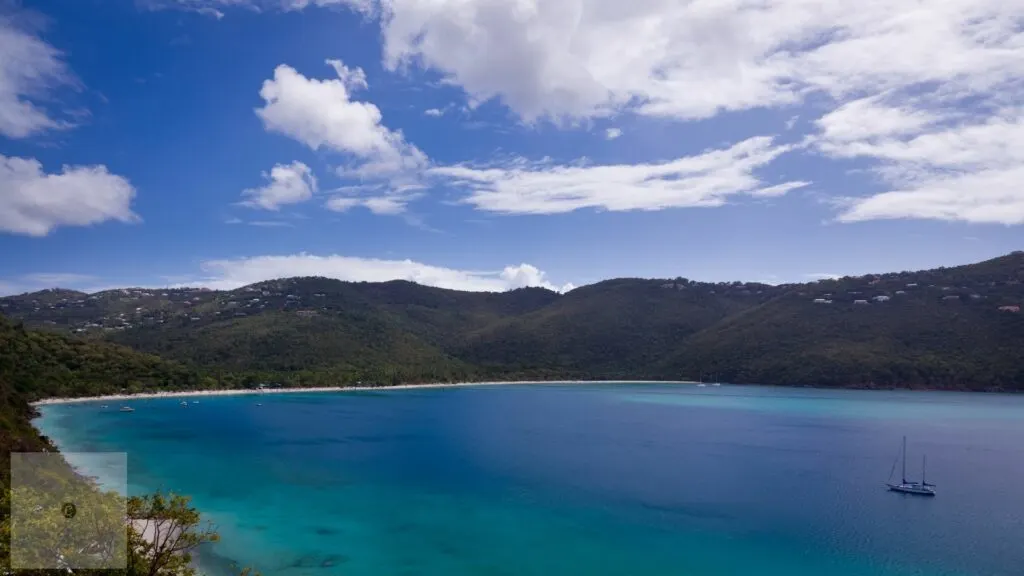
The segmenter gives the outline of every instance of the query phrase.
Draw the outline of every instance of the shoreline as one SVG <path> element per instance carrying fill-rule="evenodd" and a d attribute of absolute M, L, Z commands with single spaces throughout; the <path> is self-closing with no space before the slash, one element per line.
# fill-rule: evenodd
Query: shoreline
<path fill-rule="evenodd" d="M 205 390 L 148 392 L 135 394 L 116 394 L 82 397 L 62 397 L 42 399 L 29 403 L 34 406 L 105 401 L 185 397 L 282 394 L 286 393 L 314 393 L 345 392 L 375 390 L 397 390 L 423 388 L 446 388 L 517 385 L 570 384 L 598 384 L 611 383 L 634 384 L 697 384 L 697 381 L 667 380 L 537 380 L 535 381 L 511 381 L 404 384 L 389 386 L 344 386 L 285 388 Z"/>

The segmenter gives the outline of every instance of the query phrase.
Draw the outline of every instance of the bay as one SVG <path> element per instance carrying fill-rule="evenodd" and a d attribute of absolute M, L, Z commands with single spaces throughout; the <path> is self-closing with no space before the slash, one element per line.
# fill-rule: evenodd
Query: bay
<path fill-rule="evenodd" d="M 135 413 L 119 413 L 117 404 L 86 403 L 43 406 L 37 426 L 65 452 L 127 451 L 131 494 L 163 489 L 189 494 L 204 516 L 216 522 L 223 540 L 201 551 L 200 564 L 212 576 L 227 576 L 234 564 L 257 567 L 265 575 L 666 575 L 830 575 L 845 576 L 1019 575 L 1024 565 L 1024 396 L 925 392 L 823 390 L 769 387 L 607 383 L 527 385 L 200 397 L 183 408 L 177 398 L 131 400 Z M 921 455 L 928 455 L 928 477 L 940 490 L 936 499 L 911 498 L 884 490 L 903 435 L 908 436 L 909 476 L 919 477 Z"/>

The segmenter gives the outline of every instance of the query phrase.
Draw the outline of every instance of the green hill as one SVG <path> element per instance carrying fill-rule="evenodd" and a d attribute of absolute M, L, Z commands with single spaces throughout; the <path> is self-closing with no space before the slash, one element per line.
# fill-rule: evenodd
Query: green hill
<path fill-rule="evenodd" d="M 10 452 L 34 452 L 52 448 L 29 423 L 35 412 L 29 403 L 40 398 L 58 396 L 80 396 L 118 392 L 122 389 L 142 390 L 192 388 L 204 385 L 196 372 L 178 364 L 105 342 L 90 342 L 55 334 L 29 330 L 0 316 L 0 458 L 0 477 L 7 480 Z"/>
<path fill-rule="evenodd" d="M 90 294 L 54 290 L 0 299 L 0 311 L 34 327 L 74 334 L 87 341 L 111 341 L 182 363 L 218 383 L 274 379 L 288 385 L 366 382 L 381 383 L 508 378 L 696 378 L 711 372 L 730 382 L 842 386 L 916 386 L 975 389 L 1023 389 L 1024 314 L 1000 308 L 1024 305 L 1024 253 L 1018 252 L 976 264 L 922 271 L 889 273 L 777 286 L 752 283 L 704 283 L 681 279 L 616 279 L 578 288 L 563 295 L 536 287 L 500 293 L 470 293 L 422 286 L 410 282 L 352 283 L 323 278 L 293 278 L 263 282 L 232 291 L 127 289 Z"/>

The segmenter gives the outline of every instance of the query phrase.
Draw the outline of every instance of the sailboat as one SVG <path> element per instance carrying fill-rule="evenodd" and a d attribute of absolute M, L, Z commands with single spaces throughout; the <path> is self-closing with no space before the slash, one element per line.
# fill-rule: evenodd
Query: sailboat
<path fill-rule="evenodd" d="M 904 435 L 902 447 L 902 480 L 900 484 L 895 484 L 891 483 L 891 479 L 892 475 L 895 471 L 895 461 L 890 476 L 890 482 L 886 482 L 889 490 L 901 493 L 924 496 L 936 496 L 935 485 L 931 484 L 926 481 L 926 457 L 923 458 L 922 465 L 922 477 L 921 482 L 916 482 L 908 481 L 906 477 L 906 438 Z"/>

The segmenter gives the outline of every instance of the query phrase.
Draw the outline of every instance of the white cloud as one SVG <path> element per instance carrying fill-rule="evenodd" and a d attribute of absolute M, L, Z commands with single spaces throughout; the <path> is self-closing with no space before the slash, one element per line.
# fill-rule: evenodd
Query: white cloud
<path fill-rule="evenodd" d="M 82 288 L 95 285 L 98 280 L 96 276 L 74 273 L 31 273 L 12 278 L 0 279 L 0 296 L 26 293 L 51 288 L 78 289 L 86 291 Z"/>
<path fill-rule="evenodd" d="M 635 0 L 326 0 L 315 4 L 347 5 L 377 18 L 382 29 L 384 66 L 396 72 L 419 68 L 441 73 L 446 83 L 463 88 L 472 106 L 495 98 L 528 123 L 546 119 L 563 124 L 630 111 L 643 115 L 681 120 L 704 119 L 731 112 L 762 108 L 782 109 L 814 103 L 799 110 L 805 124 L 820 131 L 809 139 L 821 154 L 836 159 L 859 158 L 878 174 L 883 189 L 868 197 L 843 199 L 840 221 L 886 218 L 922 218 L 1012 224 L 1024 222 L 1018 172 L 1022 113 L 1017 107 L 1024 101 L 1024 0 Z M 570 184 L 559 170 L 564 206 L 577 205 L 581 189 L 594 190 L 595 184 L 587 179 Z M 519 190 L 536 169 L 505 172 L 487 186 L 508 189 L 510 177 Z M 273 0 L 208 0 L 204 5 L 235 3 L 269 6 Z M 596 201 L 606 206 L 634 203 L 628 199 Z M 282 7 L 299 9 L 311 2 L 292 0 Z M 812 111 L 821 109 L 823 117 L 813 124 Z M 640 201 L 646 208 L 658 202 Z"/>
<path fill-rule="evenodd" d="M 820 118 L 815 122 L 821 131 L 820 146 L 824 151 L 838 155 L 845 155 L 842 146 L 866 140 L 918 133 L 925 128 L 941 121 L 940 117 L 927 110 L 917 110 L 911 105 L 896 107 L 885 105 L 881 97 L 875 96 L 858 99 L 847 103 Z"/>
<path fill-rule="evenodd" d="M 796 103 L 814 91 L 838 98 L 947 81 L 946 90 L 983 89 L 1021 75 L 1020 1 L 1016 0 L 934 0 L 925 5 L 915 0 L 847 2 L 843 0 L 734 0 L 725 2 L 664 0 L 625 2 L 614 0 L 380 0 L 387 66 L 416 65 L 437 69 L 479 101 L 497 97 L 526 119 L 601 116 L 630 104 L 645 114 L 689 119 L 710 117 L 720 112 Z"/>
<path fill-rule="evenodd" d="M 266 104 L 255 110 L 267 129 L 290 137 L 314 149 L 327 149 L 353 156 L 359 163 L 352 171 L 353 175 L 380 176 L 418 168 L 426 163 L 426 157 L 416 148 L 408 144 L 401 133 L 390 130 L 382 124 L 382 113 L 373 103 L 351 100 L 353 92 L 366 88 L 366 76 L 361 68 L 350 69 L 338 60 L 327 60 L 339 77 L 335 79 L 321 80 L 306 77 L 287 65 L 280 65 L 275 69 L 273 79 L 265 81 L 259 94 Z"/>
<path fill-rule="evenodd" d="M 251 226 L 262 227 L 295 227 L 291 222 L 282 221 L 278 220 L 257 220 L 247 222 L 247 224 Z"/>
<path fill-rule="evenodd" d="M 474 103 L 497 97 L 525 119 L 601 116 L 629 106 L 644 114 L 688 119 L 712 117 L 720 112 L 798 103 L 815 92 L 845 101 L 871 94 L 937 86 L 948 95 L 989 91 L 1024 76 L 1024 45 L 1020 24 L 1021 0 L 864 0 L 731 0 L 719 2 L 700 0 L 431 0 L 176 0 L 182 7 L 224 7 L 237 5 L 299 9 L 309 6 L 347 6 L 379 16 L 385 47 L 383 56 L 388 67 L 419 66 L 442 72 L 448 81 L 464 88 Z"/>
<path fill-rule="evenodd" d="M 415 196 L 407 195 L 382 195 L 380 196 L 359 197 L 345 196 L 336 196 L 329 199 L 325 204 L 328 209 L 337 212 L 345 212 L 356 207 L 363 207 L 378 215 L 396 215 L 405 213 L 407 204 Z"/>
<path fill-rule="evenodd" d="M 868 158 L 878 161 L 876 170 L 888 187 L 884 192 L 861 198 L 845 198 L 839 220 L 846 222 L 880 219 L 916 218 L 1013 225 L 1024 223 L 1024 189 L 1020 184 L 1024 179 L 1024 110 L 1011 109 L 981 121 L 973 119 L 926 129 L 916 128 L 921 115 L 893 115 L 873 126 L 866 117 L 861 131 L 870 130 L 872 134 L 857 133 L 858 138 L 828 138 L 829 131 L 818 146 L 828 155 L 847 158 Z M 885 113 L 874 117 L 885 119 Z"/>
<path fill-rule="evenodd" d="M 623 133 L 621 129 L 617 128 L 610 128 L 605 131 L 605 138 L 608 140 L 613 140 L 620 137 Z"/>
<path fill-rule="evenodd" d="M 12 138 L 24 138 L 45 130 L 67 128 L 69 123 L 54 118 L 40 103 L 50 98 L 56 88 L 75 85 L 76 81 L 64 62 L 62 53 L 38 37 L 30 19 L 33 15 L 17 12 L 13 13 L 0 13 L 0 67 L 0 134 Z"/>
<path fill-rule="evenodd" d="M 546 273 L 531 265 L 526 263 L 522 263 L 517 266 L 506 266 L 498 277 L 512 289 L 526 287 L 542 287 L 562 292 L 568 292 L 576 287 L 571 283 L 568 283 L 560 287 L 553 286 L 546 278 Z"/>
<path fill-rule="evenodd" d="M 443 115 L 444 111 L 440 109 L 436 108 L 432 108 L 424 111 L 424 115 L 435 117 L 439 117 Z"/>
<path fill-rule="evenodd" d="M 840 221 L 886 218 L 922 218 L 1008 224 L 1024 223 L 1024 190 L 1019 185 L 1021 111 L 1005 112 L 1024 100 L 1024 3 L 1020 0 L 913 0 L 848 2 L 844 0 L 689 1 L 545 0 L 381 0 L 386 65 L 396 69 L 405 64 L 438 70 L 477 101 L 498 98 L 526 120 L 605 116 L 628 107 L 642 114 L 683 119 L 707 118 L 724 112 L 803 103 L 809 96 L 834 109 L 819 121 L 819 151 L 836 158 L 860 158 L 874 162 L 885 188 L 868 198 L 848 199 Z"/>
<path fill-rule="evenodd" d="M 37 160 L 0 155 L 0 231 L 32 236 L 46 236 L 53 229 L 62 226 L 86 226 L 112 220 L 130 223 L 141 220 L 129 207 L 136 191 L 126 178 L 109 173 L 105 166 L 64 166 L 61 173 L 46 174 Z"/>
<path fill-rule="evenodd" d="M 411 191 L 424 187 L 418 183 L 421 171 L 428 165 L 427 157 L 416 147 L 406 142 L 401 132 L 389 130 L 382 122 L 382 113 L 373 103 L 352 101 L 352 93 L 367 86 L 365 73 L 359 68 L 350 69 L 338 60 L 327 60 L 337 74 L 337 79 L 321 80 L 308 78 L 286 65 L 277 66 L 272 80 L 265 81 L 260 93 L 266 104 L 256 110 L 268 130 L 282 133 L 314 149 L 327 149 L 344 154 L 351 160 L 336 169 L 340 178 L 373 183 L 378 190 L 378 196 L 358 199 L 348 198 L 328 201 L 327 207 L 341 212 L 355 205 L 363 205 L 378 214 L 396 214 L 404 211 L 404 206 L 419 195 Z"/>
<path fill-rule="evenodd" d="M 51 287 L 65 287 L 95 282 L 98 278 L 92 275 L 88 275 L 73 273 L 34 273 L 21 276 L 20 280 L 24 282 Z"/>
<path fill-rule="evenodd" d="M 235 8 L 246 8 L 257 11 L 268 10 L 300 10 L 313 6 L 320 7 L 345 6 L 368 9 L 372 6 L 370 0 L 135 0 L 138 4 L 145 8 L 152 10 L 174 9 L 197 13 L 213 17 L 219 20 L 225 17 L 224 10 Z"/>
<path fill-rule="evenodd" d="M 277 211 L 283 205 L 299 203 L 309 200 L 317 190 L 317 181 L 310 168 L 302 162 L 297 161 L 290 164 L 281 164 L 275 165 L 269 174 L 264 173 L 263 178 L 269 181 L 264 187 L 244 190 L 242 195 L 248 197 L 242 204 L 249 207 Z"/>
<path fill-rule="evenodd" d="M 452 186 L 467 189 L 469 194 L 465 201 L 484 211 L 515 214 L 551 214 L 568 212 L 584 208 L 596 208 L 614 211 L 643 210 L 722 205 L 729 195 L 776 196 L 808 184 L 797 180 L 767 187 L 753 172 L 792 148 L 775 144 L 769 137 L 754 137 L 726 149 L 715 150 L 658 164 L 616 165 L 555 165 L 522 161 L 498 167 L 447 166 L 430 169 L 430 174 Z"/>
<path fill-rule="evenodd" d="M 557 287 L 550 283 L 543 272 L 528 264 L 509 266 L 498 272 L 482 272 L 462 270 L 430 265 L 408 260 L 386 260 L 343 256 L 339 255 L 319 256 L 302 253 L 294 255 L 266 256 L 226 260 L 213 260 L 202 263 L 201 268 L 207 277 L 187 284 L 191 286 L 204 286 L 212 289 L 229 290 L 254 283 L 273 279 L 300 276 L 322 276 L 347 281 L 381 282 L 393 280 L 406 280 L 429 286 L 458 290 L 498 292 L 526 286 L 538 286 L 554 290 L 569 289 L 571 285 Z"/>

